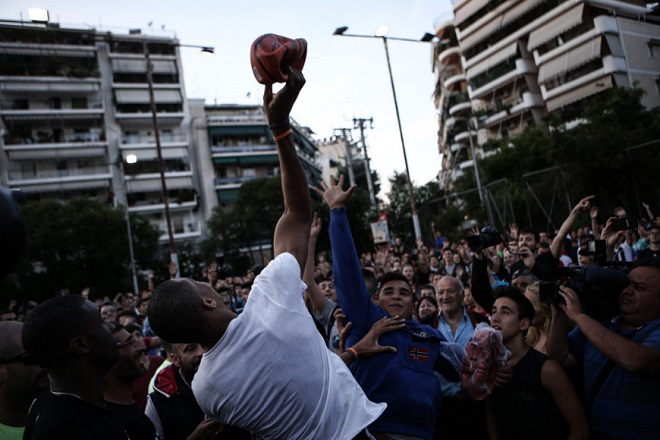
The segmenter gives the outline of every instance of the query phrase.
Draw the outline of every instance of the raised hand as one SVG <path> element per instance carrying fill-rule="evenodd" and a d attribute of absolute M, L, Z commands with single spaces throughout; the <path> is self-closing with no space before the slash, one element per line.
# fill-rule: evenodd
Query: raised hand
<path fill-rule="evenodd" d="M 273 94 L 272 89 L 272 84 L 266 84 L 263 99 L 265 112 L 271 126 L 278 126 L 282 125 L 285 130 L 287 127 L 285 122 L 287 122 L 292 108 L 301 90 L 305 83 L 305 79 L 301 71 L 289 67 L 287 82 L 284 88 L 280 90 L 277 94 Z"/>
<path fill-rule="evenodd" d="M 310 231 L 310 239 L 314 238 L 315 239 L 318 237 L 321 231 L 321 221 L 316 212 L 314 212 L 311 226 Z"/>
<path fill-rule="evenodd" d="M 590 203 L 595 197 L 596 196 L 592 195 L 586 197 L 581 200 L 576 205 L 573 209 L 573 212 L 577 212 L 576 213 L 585 211 L 589 209 Z"/>
<path fill-rule="evenodd" d="M 323 189 L 315 188 L 313 189 L 320 195 L 321 195 L 330 209 L 345 207 L 350 197 L 357 186 L 352 184 L 345 192 L 342 188 L 344 181 L 344 177 L 342 174 L 337 182 L 333 176 L 330 177 L 330 187 L 324 182 L 320 182 Z"/>

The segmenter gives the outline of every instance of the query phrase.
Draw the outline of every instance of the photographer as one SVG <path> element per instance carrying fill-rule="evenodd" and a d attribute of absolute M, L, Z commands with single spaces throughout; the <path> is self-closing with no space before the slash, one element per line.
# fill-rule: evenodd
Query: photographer
<path fill-rule="evenodd" d="M 619 316 L 604 325 L 583 312 L 580 299 L 572 289 L 561 285 L 560 292 L 566 303 L 552 306 L 553 316 L 547 346 L 549 355 L 567 367 L 579 362 L 583 370 L 585 404 L 594 437 L 601 439 L 656 439 L 660 428 L 657 400 L 660 392 L 660 262 L 656 259 L 639 261 L 628 275 L 630 284 L 621 291 L 619 302 Z M 577 326 L 571 332 L 567 332 L 569 319 Z"/>

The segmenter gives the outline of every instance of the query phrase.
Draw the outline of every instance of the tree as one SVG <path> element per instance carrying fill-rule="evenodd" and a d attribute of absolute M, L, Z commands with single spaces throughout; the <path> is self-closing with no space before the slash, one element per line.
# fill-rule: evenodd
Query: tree
<path fill-rule="evenodd" d="M 387 212 L 390 234 L 394 237 L 399 235 L 407 246 L 412 246 L 415 241 L 410 199 L 410 195 L 406 175 L 402 173 L 395 172 L 394 176 L 389 179 L 391 187 L 388 194 L 389 202 L 387 206 Z M 440 190 L 437 182 L 431 181 L 420 187 L 412 186 L 419 217 L 421 207 L 428 201 L 440 197 Z M 431 219 L 420 217 L 420 226 L 422 230 L 428 232 L 422 235 L 430 238 L 430 223 Z"/>
<path fill-rule="evenodd" d="M 517 223 L 541 229 L 551 225 L 558 226 L 566 216 L 570 205 L 586 195 L 595 194 L 597 204 L 605 216 L 617 206 L 627 207 L 630 214 L 641 214 L 641 202 L 657 202 L 660 198 L 656 175 L 660 165 L 660 108 L 648 110 L 641 105 L 643 90 L 634 87 L 608 89 L 570 107 L 551 113 L 547 119 L 548 127 L 529 126 L 517 138 L 489 142 L 489 148 L 499 150 L 498 154 L 479 160 L 482 184 L 490 189 L 499 207 L 511 210 Z M 484 224 L 485 213 L 476 191 L 461 196 L 464 213 Z M 456 184 L 457 193 L 476 188 L 473 170 L 467 168 Z M 504 179 L 507 183 L 496 188 L 491 183 Z M 496 227 L 505 226 L 496 217 Z"/>
<path fill-rule="evenodd" d="M 79 293 L 84 287 L 90 287 L 92 296 L 112 296 L 118 292 L 132 290 L 129 246 L 124 212 L 122 208 L 115 209 L 99 200 L 78 198 L 64 203 L 52 200 L 30 201 L 21 206 L 21 214 L 25 223 L 28 237 L 25 255 L 19 263 L 15 276 L 5 281 L 2 298 L 16 297 L 41 301 L 62 292 Z M 147 267 L 156 253 L 159 233 L 146 219 L 131 214 L 131 224 L 135 255 L 139 266 Z"/>

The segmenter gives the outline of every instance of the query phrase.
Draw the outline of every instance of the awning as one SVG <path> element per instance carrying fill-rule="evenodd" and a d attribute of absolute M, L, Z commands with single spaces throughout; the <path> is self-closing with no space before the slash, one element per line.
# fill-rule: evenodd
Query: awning
<path fill-rule="evenodd" d="M 543 64 L 539 67 L 539 72 L 538 79 L 539 83 L 545 83 L 558 76 L 571 71 L 582 65 L 586 64 L 595 59 L 600 57 L 601 51 L 602 35 L 595 38 L 584 43 L 563 54 L 558 57 Z"/>
<path fill-rule="evenodd" d="M 267 125 L 227 125 L 225 126 L 215 126 L 209 127 L 209 133 L 210 137 L 217 136 L 221 137 L 226 136 L 267 136 Z"/>
<path fill-rule="evenodd" d="M 498 30 L 508 25 L 543 2 L 545 0 L 524 0 L 518 2 L 508 10 L 476 29 L 473 33 L 468 35 L 464 39 L 461 35 L 460 43 L 463 51 L 467 50 L 485 39 Z M 508 1 L 507 4 L 512 4 L 514 1 Z"/>
<path fill-rule="evenodd" d="M 139 90 L 134 89 L 118 90 L 116 88 L 115 92 L 116 102 L 122 104 L 145 103 L 150 103 L 149 91 L 145 89 Z M 154 101 L 157 103 L 182 103 L 182 98 L 180 92 L 177 90 L 154 90 Z"/>
<path fill-rule="evenodd" d="M 214 164 L 219 165 L 275 165 L 279 164 L 278 154 L 275 152 L 271 154 L 234 155 L 228 156 L 213 157 Z"/>
<path fill-rule="evenodd" d="M 550 99 L 546 101 L 547 110 L 550 112 L 554 110 L 585 98 L 592 95 L 608 89 L 612 87 L 612 76 L 608 76 L 603 78 L 596 80 L 581 86 L 566 93 L 559 95 L 555 98 Z"/>
<path fill-rule="evenodd" d="M 518 47 L 516 40 L 500 50 L 473 66 L 467 69 L 467 78 L 471 79 L 487 71 L 493 67 L 516 55 Z"/>
<path fill-rule="evenodd" d="M 547 23 L 530 33 L 527 47 L 530 52 L 554 38 L 563 33 L 582 23 L 583 17 L 584 3 L 579 3 L 579 4 L 552 19 Z"/>
<path fill-rule="evenodd" d="M 625 54 L 618 35 L 606 34 L 605 36 L 606 42 L 612 56 L 620 58 L 625 58 Z"/>
<path fill-rule="evenodd" d="M 484 7 L 488 4 L 489 0 L 473 0 L 462 2 L 460 9 L 454 11 L 454 24 L 459 25 L 464 21 L 475 13 L 479 10 Z"/>
<path fill-rule="evenodd" d="M 146 59 L 112 59 L 113 71 L 125 73 L 146 73 Z M 175 61 L 167 60 L 152 60 L 153 70 L 154 73 L 176 73 L 177 70 Z"/>
<path fill-rule="evenodd" d="M 138 149 L 122 148 L 122 153 L 124 157 L 131 155 L 135 155 L 138 161 L 143 161 L 156 160 L 158 156 L 156 148 L 142 149 Z M 161 148 L 161 152 L 163 159 L 187 159 L 188 155 L 187 147 L 175 147 L 173 148 Z"/>
<path fill-rule="evenodd" d="M 29 46 L 24 43 L 10 43 L 4 42 L 0 44 L 0 55 L 44 56 L 45 57 L 51 56 L 56 57 L 94 58 L 96 55 L 95 47 L 73 46 L 45 45 L 37 46 L 30 44 Z"/>

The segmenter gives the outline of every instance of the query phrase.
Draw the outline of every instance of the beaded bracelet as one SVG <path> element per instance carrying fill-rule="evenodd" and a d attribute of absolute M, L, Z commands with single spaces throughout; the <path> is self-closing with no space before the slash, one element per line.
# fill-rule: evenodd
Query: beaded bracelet
<path fill-rule="evenodd" d="M 354 348 L 350 347 L 348 348 L 346 348 L 345 351 L 349 352 L 356 361 L 359 357 L 357 352 Z"/>
<path fill-rule="evenodd" d="M 273 138 L 276 142 L 279 141 L 292 134 L 293 131 L 290 127 L 289 129 L 282 133 L 276 136 L 273 136 Z"/>

